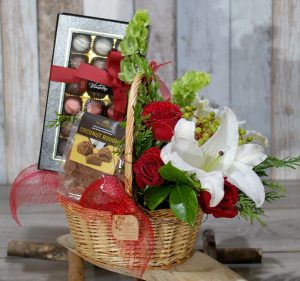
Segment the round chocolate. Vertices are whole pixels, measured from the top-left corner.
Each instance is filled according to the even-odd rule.
[[[94,58],[92,61],[92,65],[100,69],[106,70],[106,60],[102,58]]]
[[[70,133],[70,131],[72,127],[73,123],[69,121],[66,121],[62,123],[61,127],[60,132],[63,137],[68,137]]]
[[[81,63],[85,63],[89,60],[86,59],[88,58],[84,56],[72,56],[70,60],[70,67],[73,68],[78,69]]]
[[[95,40],[94,47],[95,52],[99,54],[99,55],[106,56],[108,53],[112,48],[112,40],[104,37],[100,37]]]
[[[78,52],[87,52],[89,50],[90,46],[90,37],[86,35],[83,34],[79,34],[73,37],[72,45],[74,50]]]
[[[82,95],[84,92],[84,90],[80,90],[79,84],[75,83],[70,83],[72,84],[67,84],[66,87],[66,92],[74,95]]]
[[[109,119],[110,118],[113,119],[114,117],[114,105],[113,105],[109,107],[107,111],[107,115]]]
[[[87,103],[86,107],[86,111],[89,113],[96,115],[100,115],[101,114],[103,110],[103,106],[101,102],[91,101],[88,103]]]
[[[74,115],[78,114],[81,110],[81,103],[79,99],[70,97],[66,99],[64,105],[64,109],[67,114]]]

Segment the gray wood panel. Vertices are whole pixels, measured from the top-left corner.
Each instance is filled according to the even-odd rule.
[[[271,137],[271,65],[272,43],[272,0],[256,0],[248,1],[232,0],[230,3],[231,10],[230,29],[230,91],[231,106],[240,120],[247,120],[246,128],[260,132],[269,138]]]
[[[212,82],[207,88],[201,91],[201,95],[205,95],[214,105],[230,105],[230,49],[230,0],[217,0],[213,1],[199,0],[192,0],[188,1],[182,0],[177,0],[177,59],[178,75],[182,75],[185,71],[190,70],[206,71],[212,74]]]
[[[164,63],[162,62],[172,61],[172,63],[164,66],[159,70],[159,75],[165,82],[169,87],[176,78],[176,1],[170,0],[159,1],[153,0],[135,0],[135,9],[148,9],[150,14],[151,22],[151,26],[148,55],[147,56],[150,61],[154,60],[158,63]]]
[[[3,75],[5,99],[5,127],[7,176],[9,181],[13,180],[18,172],[25,167],[37,161],[39,151],[41,132],[40,107],[39,96],[38,53],[37,30],[37,12],[35,0],[21,1],[15,1],[3,0],[1,3],[2,39],[5,44],[2,44],[3,50]]]
[[[124,21],[129,21],[131,18],[133,14],[133,8],[134,10],[133,1],[135,0],[103,0],[99,1],[91,0],[82,0],[83,2],[84,14],[90,16],[94,16],[96,17],[112,19]]]
[[[273,71],[272,100],[272,116],[273,120],[272,131],[273,136],[272,149],[273,153],[282,157],[300,154],[300,139],[299,128],[300,112],[299,108],[300,102],[300,12],[300,1],[295,0],[281,1],[274,1],[273,13],[273,60],[272,67]],[[273,170],[273,177],[278,178],[300,179],[300,168],[294,171],[288,170]]]
[[[6,166],[6,150],[5,131],[5,125],[4,98],[3,75],[3,70],[2,59],[3,61],[2,52],[2,27],[1,18],[0,21],[0,161],[1,165],[0,174],[0,184],[6,183],[7,181]],[[0,18],[1,16],[1,9],[0,11]]]
[[[79,14],[83,14],[83,5],[82,0],[63,0],[65,1],[57,0],[52,1],[42,0],[38,0],[38,25],[39,57],[39,72],[40,76],[39,80],[40,100],[40,107],[41,117],[43,118],[45,113],[45,109],[48,87],[49,74],[50,70],[53,49],[57,15],[58,13],[65,12]]]

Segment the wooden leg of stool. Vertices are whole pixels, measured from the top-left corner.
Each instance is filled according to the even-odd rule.
[[[72,252],[70,251],[68,251],[68,267],[69,265],[68,272],[68,281],[84,281],[85,279],[85,274],[84,261],[83,259]]]

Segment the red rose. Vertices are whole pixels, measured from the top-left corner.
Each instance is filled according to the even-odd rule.
[[[133,171],[134,169],[135,177],[138,186],[139,188],[143,189],[147,186],[145,185],[152,186],[158,186],[162,184],[164,180],[160,176],[159,172],[158,171],[160,167],[164,164],[161,158],[160,157],[160,150],[156,147],[152,147],[144,152],[141,156],[134,164]]]
[[[167,101],[155,101],[145,106],[142,113],[142,116],[146,117],[144,122],[147,126],[152,128],[153,134],[155,139],[161,141],[170,141],[173,135],[175,126],[178,121],[181,117],[182,113],[179,106]]]
[[[238,191],[237,187],[236,187],[224,179],[224,192],[225,192],[224,196],[222,200],[218,205],[214,207],[210,207],[209,204],[211,199],[211,195],[208,191],[203,191],[200,193],[199,202],[204,213],[211,214],[216,218],[224,217],[228,218],[232,218],[236,216],[238,213],[238,211],[235,206],[238,200]]]

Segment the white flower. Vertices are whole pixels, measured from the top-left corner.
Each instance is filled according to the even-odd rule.
[[[195,125],[194,121],[188,121],[184,119],[180,119],[175,127],[173,139],[161,150],[161,157],[165,164],[171,161],[171,164],[181,170],[193,173],[200,181],[203,188],[210,192],[211,196],[210,206],[213,207],[219,204],[224,196],[224,176],[231,183],[237,187],[253,200],[259,208],[264,202],[265,194],[264,187],[260,179],[252,169],[264,160],[267,156],[263,151],[263,147],[259,144],[249,143],[238,146],[238,141],[239,137],[238,130],[238,122],[236,116],[230,108],[225,107],[217,113],[222,120],[217,132],[206,142],[200,147],[194,137]]]

